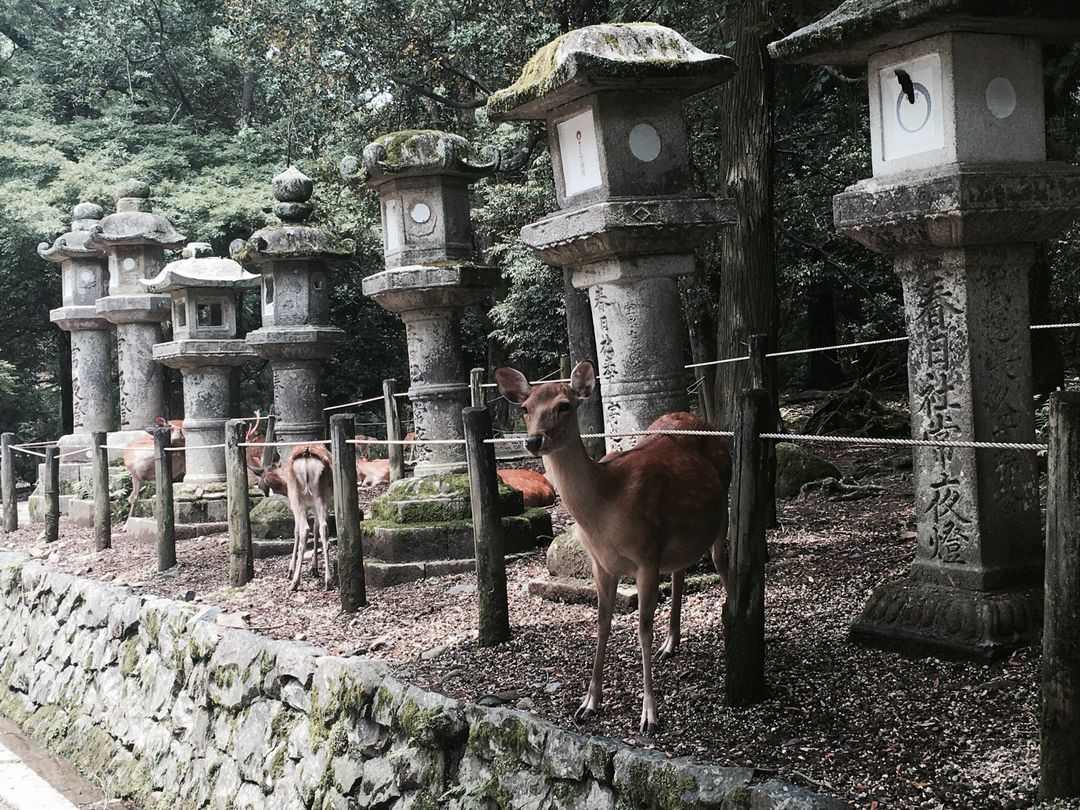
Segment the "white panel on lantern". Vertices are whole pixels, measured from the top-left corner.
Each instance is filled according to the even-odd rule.
[[[601,186],[601,178],[597,142],[592,110],[587,110],[558,124],[557,127],[565,191],[567,197]]]
[[[910,61],[885,66],[878,71],[881,110],[883,159],[887,161],[943,148],[945,144],[944,129],[944,109],[942,89],[941,60],[939,54],[929,54]]]
[[[385,203],[384,230],[385,248],[387,252],[393,252],[399,250],[402,244],[401,236],[403,229],[402,211],[400,202],[395,199],[388,199]]]

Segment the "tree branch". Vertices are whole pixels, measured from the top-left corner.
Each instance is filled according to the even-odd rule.
[[[531,160],[532,155],[536,147],[542,140],[544,130],[543,125],[535,122],[529,122],[529,134],[521,148],[512,156],[506,160],[501,162],[499,169],[500,173],[507,172],[517,172],[526,166]]]
[[[477,109],[486,105],[486,99],[472,99],[467,101],[451,99],[430,89],[399,76],[392,76],[390,81],[410,89],[422,96],[454,109],[465,110]]]
[[[844,74],[835,67],[825,65],[821,67],[825,72],[842,83],[847,84],[862,84],[867,82],[867,77],[864,75],[856,77],[850,77]]]

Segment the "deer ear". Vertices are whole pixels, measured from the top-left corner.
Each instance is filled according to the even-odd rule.
[[[157,416],[154,420],[155,425],[160,427],[164,427],[168,425],[166,421],[162,416]]]
[[[525,376],[515,369],[504,367],[495,369],[494,374],[500,393],[508,400],[516,404],[522,404],[529,396],[531,388]]]
[[[583,399],[588,398],[594,390],[596,381],[594,368],[590,362],[586,360],[579,363],[574,369],[571,375],[570,382],[571,387],[577,396]]]

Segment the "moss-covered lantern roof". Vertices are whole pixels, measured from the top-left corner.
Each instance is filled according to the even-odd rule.
[[[186,240],[166,218],[152,211],[150,186],[142,181],[131,179],[121,184],[117,191],[116,212],[105,217],[91,229],[87,244],[90,248],[105,249],[113,246],[132,245],[142,245],[174,248],[182,246]]]
[[[300,260],[344,260],[354,255],[355,249],[351,240],[342,239],[320,228],[304,224],[315,208],[308,202],[313,192],[313,181],[294,166],[290,167],[274,177],[271,183],[274,198],[273,211],[281,221],[281,225],[262,228],[237,247],[231,255],[235,260],[256,265],[277,261]]]
[[[71,230],[57,237],[52,246],[47,242],[39,243],[37,251],[41,258],[55,262],[62,262],[68,259],[88,257],[100,257],[104,255],[101,251],[87,246],[91,230],[102,219],[103,209],[94,203],[84,202],[75,206],[72,212]]]
[[[1045,40],[1067,39],[1080,35],[1080,0],[846,0],[840,6],[819,20],[798,30],[769,46],[770,54],[777,60],[818,64],[865,64],[871,54],[949,31],[1033,36]]]
[[[497,171],[499,160],[496,150],[489,148],[479,151],[475,150],[467,140],[457,135],[437,130],[405,130],[384,135],[365,146],[360,162],[353,156],[344,157],[339,168],[342,178],[351,185],[367,185],[376,187],[386,182],[403,177],[441,175],[464,177],[470,182]]]
[[[193,242],[183,249],[182,259],[168,263],[153,279],[140,279],[141,283],[152,293],[164,293],[187,288],[246,289],[259,287],[259,276],[247,272],[234,260],[213,256],[210,244]]]
[[[544,119],[548,111],[599,90],[624,89],[662,92],[686,97],[727,80],[736,68],[730,57],[702,52],[673,29],[652,23],[594,25],[568,32],[541,48],[526,64],[521,75],[514,84],[491,95],[486,106],[493,120]]]

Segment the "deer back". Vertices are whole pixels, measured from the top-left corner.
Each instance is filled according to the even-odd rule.
[[[556,496],[555,489],[545,476],[532,470],[526,469],[498,469],[497,474],[503,482],[512,488],[522,492],[524,504],[527,508],[542,507],[554,504]]]

